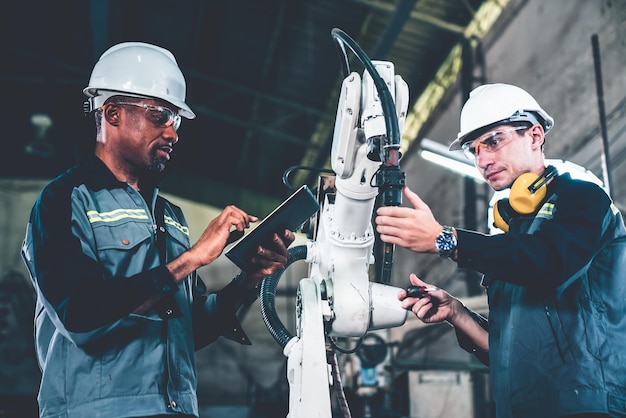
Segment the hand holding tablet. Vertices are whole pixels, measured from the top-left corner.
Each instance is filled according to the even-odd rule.
[[[319,203],[307,185],[303,185],[259,223],[254,229],[240,239],[226,254],[230,260],[244,271],[250,258],[255,252],[258,245],[262,245],[271,239],[272,235],[276,232],[280,233],[285,229],[295,231],[320,208]]]

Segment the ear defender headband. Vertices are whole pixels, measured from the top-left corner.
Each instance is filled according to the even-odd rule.
[[[554,166],[548,166],[538,178],[532,173],[527,173],[523,174],[516,179],[511,187],[509,197],[497,201],[493,208],[494,226],[508,233],[509,222],[512,218],[535,213],[543,203],[546,197],[546,183],[552,178],[559,174],[557,170]]]

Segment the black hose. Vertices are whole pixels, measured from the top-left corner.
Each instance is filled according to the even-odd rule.
[[[260,287],[259,295],[262,317],[265,324],[270,333],[283,349],[293,337],[281,321],[276,311],[275,298],[277,286],[280,278],[286,269],[295,261],[305,259],[307,254],[307,249],[306,245],[301,245],[289,249],[289,255],[288,260],[284,267],[272,275],[265,277],[262,281]]]

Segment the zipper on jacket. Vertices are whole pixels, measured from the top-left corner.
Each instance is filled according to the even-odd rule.
[[[548,305],[544,305],[548,322],[553,335],[554,340],[562,362],[565,362],[565,357],[561,347],[557,336],[557,332],[554,328],[552,321],[552,318],[549,307]]]
[[[172,401],[169,392],[170,369],[169,366],[169,355],[168,340],[167,336],[168,332],[168,320],[164,320],[161,329],[161,342],[164,347],[164,364],[163,383],[165,402],[168,408],[171,409],[176,406],[175,401]]]

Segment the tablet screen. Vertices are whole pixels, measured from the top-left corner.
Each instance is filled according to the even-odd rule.
[[[307,185],[303,185],[269,214],[269,215],[259,222],[257,226],[235,243],[231,249],[227,251],[226,256],[240,268],[245,269],[250,258],[255,253],[258,246],[268,242],[271,238],[274,232],[280,233],[285,229],[295,231],[306,221],[319,210],[319,203]]]

